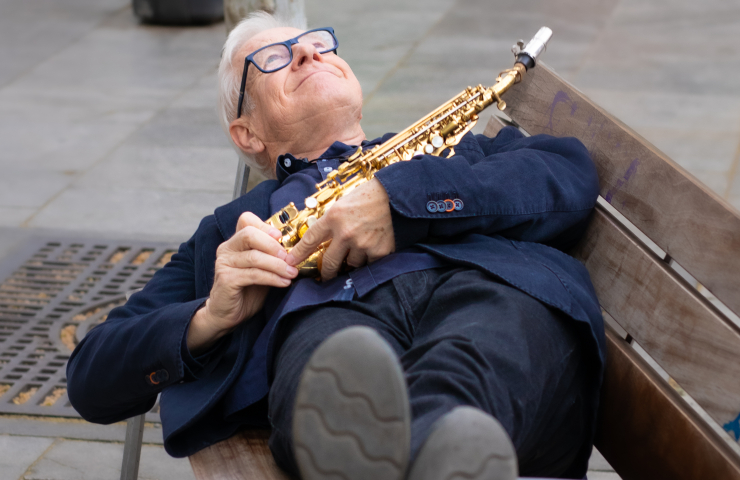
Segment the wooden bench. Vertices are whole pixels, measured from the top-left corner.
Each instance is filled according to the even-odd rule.
[[[525,132],[577,137],[586,145],[598,167],[602,198],[585,237],[572,254],[588,267],[607,320],[608,360],[601,401],[596,446],[623,479],[740,479],[740,457],[716,428],[712,428],[643,355],[643,350],[702,408],[737,441],[740,436],[740,328],[731,317],[740,311],[740,213],[626,126],[593,103],[541,63],[505,95],[508,116]],[[268,431],[246,431],[189,457],[197,479],[287,479],[276,467],[266,443]],[[695,281],[673,268],[677,263],[726,306],[718,308],[698,289]],[[494,136],[504,124],[492,117],[485,134]]]

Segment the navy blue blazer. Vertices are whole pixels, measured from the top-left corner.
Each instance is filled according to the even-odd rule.
[[[579,325],[593,354],[594,367],[602,371],[605,357],[604,331],[599,305],[585,267],[562,251],[572,247],[583,233],[600,189],[594,164],[584,146],[575,138],[558,138],[542,135],[525,138],[517,129],[505,128],[495,138],[467,135],[456,148],[456,155],[448,160],[427,155],[393,165],[376,174],[389,195],[397,251],[412,245],[450,263],[478,268],[569,316]],[[234,234],[239,215],[248,210],[265,220],[270,215],[269,197],[280,185],[277,180],[269,180],[203,219],[197,231],[139,293],[109,314],[107,321],[91,330],[73,352],[67,367],[68,392],[71,403],[87,421],[109,424],[150,410],[159,394],[165,447],[172,456],[186,456],[232,435],[241,425],[266,425],[264,398],[267,391],[265,352],[254,345],[265,329],[275,331],[279,318],[272,318],[285,290],[273,289],[263,310],[222,340],[209,355],[193,360],[183,342],[191,318],[208,296],[212,285],[217,246]],[[441,214],[427,211],[428,200],[453,191],[466,205],[462,210]],[[237,380],[250,399],[239,413],[226,416],[224,401]],[[196,371],[187,365],[201,365]]]

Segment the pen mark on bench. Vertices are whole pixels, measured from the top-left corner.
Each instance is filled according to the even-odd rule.
[[[565,91],[560,90],[555,94],[554,99],[552,103],[550,108],[550,112],[549,121],[547,126],[551,133],[554,131],[553,120],[554,113],[556,106],[560,103],[565,103],[570,105],[571,107],[570,115],[573,116],[575,113],[578,107],[577,103],[572,100]]]
[[[605,197],[606,201],[611,204],[612,202],[613,195],[619,191],[623,186],[625,186],[636,171],[640,163],[639,159],[634,159],[631,163],[629,167],[626,171],[623,177],[618,180],[613,188],[609,190]],[[622,202],[622,206],[624,206],[624,202]]]

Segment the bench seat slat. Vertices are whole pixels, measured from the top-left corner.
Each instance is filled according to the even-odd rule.
[[[269,436],[269,431],[261,430],[244,430],[227,439],[210,446],[194,454],[189,457],[196,480],[293,480],[276,465],[267,443]]]
[[[680,397],[634,350],[628,343],[607,326],[607,369],[603,386],[595,445],[621,477],[630,480],[651,480],[660,479],[683,480],[708,479],[740,480],[740,461],[719,436],[713,432]]]
[[[737,355],[740,350],[740,331],[706,300],[601,207],[597,207],[592,221],[583,240],[572,253],[587,267],[602,306],[720,425],[729,425],[738,418],[740,410],[740,366]]]
[[[597,165],[601,186],[601,195],[717,297],[736,313],[740,312],[740,213],[631,129],[600,108],[583,94],[560,78],[545,65],[541,63],[526,75],[523,81],[509,90],[503,97],[508,106],[505,112],[531,135],[543,133],[559,136],[575,136],[585,144]]]

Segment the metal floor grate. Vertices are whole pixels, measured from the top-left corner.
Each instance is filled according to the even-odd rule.
[[[125,303],[126,292],[143,287],[156,271],[166,263],[177,248],[162,244],[66,241],[32,241],[22,253],[0,265],[0,413],[4,413],[72,417],[80,417],[70,404],[66,394],[66,363],[74,347],[92,327],[105,320],[111,308]],[[147,416],[147,421],[159,422],[158,405]]]

